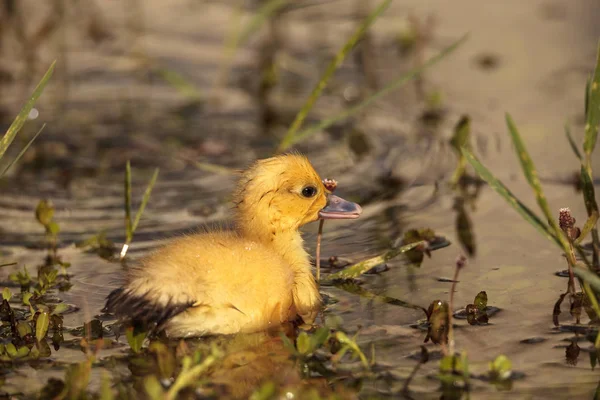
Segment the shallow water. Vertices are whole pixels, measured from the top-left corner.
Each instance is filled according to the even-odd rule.
[[[79,311],[65,315],[64,327],[75,328],[99,314],[107,294],[121,282],[122,266],[76,248],[74,244],[102,231],[118,244],[124,240],[122,170],[127,159],[133,160],[134,198],[139,199],[153,167],[161,167],[160,176],[129,253],[134,260],[172,236],[190,232],[206,224],[226,224],[234,178],[200,170],[185,160],[196,159],[238,169],[273,150],[274,136],[289,124],[331,53],[342,44],[354,25],[354,2],[340,1],[290,12],[286,18],[281,51],[301,61],[303,75],[284,70],[270,101],[278,118],[269,135],[263,132],[257,86],[260,40],[251,41],[234,59],[227,88],[212,89],[223,61],[222,40],[234,12],[233,2],[203,2],[202,7],[192,1],[179,0],[168,6],[150,0],[144,9],[147,32],[137,43],[160,67],[173,68],[216,101],[197,106],[155,76],[140,80],[126,51],[131,45],[123,15],[115,5],[100,5],[115,39],[95,48],[74,35],[69,41],[69,81],[60,76],[40,103],[41,116],[51,120],[44,133],[2,187],[0,241],[3,262],[15,261],[33,271],[44,258],[43,231],[32,212],[40,198],[52,198],[61,229],[59,254],[70,263],[72,290],[57,295]],[[585,209],[580,195],[566,181],[578,167],[561,130],[565,120],[570,120],[575,137],[581,139],[584,83],[593,61],[599,25],[592,23],[600,8],[592,0],[571,2],[515,2],[491,9],[476,2],[412,1],[395,4],[373,28],[378,76],[383,83],[410,66],[410,61],[398,56],[393,47],[394,34],[410,12],[422,19],[433,12],[439,21],[425,53],[432,54],[469,30],[471,39],[458,52],[426,75],[425,87],[442,92],[444,114],[437,128],[418,122],[424,106],[410,84],[351,122],[371,140],[372,150],[361,158],[349,149],[341,126],[300,145],[323,177],[334,177],[339,183],[339,195],[361,202],[365,214],[355,222],[326,222],[322,255],[360,260],[383,252],[407,229],[427,227],[448,238],[453,245],[435,252],[416,270],[395,259],[384,273],[362,277],[364,288],[425,307],[435,299],[447,300],[451,284],[439,278],[452,279],[455,260],[462,251],[455,230],[454,194],[445,186],[456,161],[447,143],[453,125],[465,112],[473,118],[475,148],[486,164],[527,204],[535,208],[532,194],[522,178],[502,120],[504,111],[511,111],[537,163],[552,210],[568,206],[579,221],[584,221]],[[469,210],[478,251],[460,274],[455,300],[457,310],[469,304],[480,290],[486,290],[490,304],[502,310],[485,326],[470,326],[463,320],[457,320],[456,347],[467,352],[472,374],[485,374],[488,362],[501,353],[507,355],[523,378],[515,380],[511,391],[498,391],[489,383],[473,381],[473,398],[563,398],[590,397],[598,384],[597,372],[591,369],[587,352],[593,345],[580,336],[581,355],[576,366],[566,363],[565,349],[574,333],[559,332],[552,323],[552,306],[566,287],[566,280],[554,274],[567,266],[556,247],[535,231],[486,186]],[[325,316],[341,316],[344,328],[352,333],[360,327],[359,341],[368,353],[373,342],[376,360],[392,378],[389,382],[367,380],[360,394],[385,396],[397,394],[413,366],[426,333],[410,326],[424,317],[420,311],[369,301],[334,287],[324,287],[322,291],[338,301],[325,309]],[[3,391],[35,393],[50,377],[63,378],[65,369],[59,364],[84,361],[81,350],[63,347],[51,355],[57,364],[35,369],[24,365],[7,376]],[[365,81],[360,69],[350,59],[308,122],[327,116],[345,104],[344,97]],[[439,365],[433,356],[409,385],[415,398],[439,398],[438,381],[431,379]],[[258,357],[248,364],[255,367],[235,370],[251,385],[291,366]],[[499,59],[497,68],[483,69],[476,61],[482,55],[493,55]],[[127,341],[121,336],[122,346],[101,351],[100,359],[127,352]],[[316,225],[306,228],[306,245],[314,255]],[[102,368],[94,368],[90,389],[98,389]],[[19,103],[17,95],[1,100],[12,110]],[[2,88],[3,92],[18,93],[18,80]],[[564,304],[561,323],[573,324]],[[64,112],[56,108],[55,99],[67,102]],[[8,65],[15,72],[20,63],[17,56]],[[3,267],[3,279],[17,268]],[[60,91],[69,82],[68,96]],[[440,347],[427,343],[432,353]],[[269,349],[280,355],[286,349]]]

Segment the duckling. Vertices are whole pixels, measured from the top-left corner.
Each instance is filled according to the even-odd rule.
[[[304,247],[299,227],[319,219],[357,219],[363,210],[359,205],[335,196],[329,192],[307,158],[298,154],[286,154],[258,161],[242,174],[234,194],[235,227],[231,230],[217,230],[178,238],[141,260],[137,266],[128,269],[125,285],[109,294],[104,311],[113,313],[121,319],[129,319],[135,323],[151,324],[171,337],[184,337],[257,332],[269,329],[301,317],[305,323],[312,323],[321,305],[321,298],[311,270],[310,258]]]

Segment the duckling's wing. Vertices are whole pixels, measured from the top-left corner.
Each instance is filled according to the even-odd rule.
[[[159,303],[151,299],[155,297],[150,295],[150,292],[140,295],[124,288],[119,288],[111,292],[107,298],[106,305],[102,311],[112,313],[121,318],[125,317],[130,320],[136,325],[140,324],[146,327],[155,327],[159,331],[168,320],[177,315],[194,306],[194,301],[179,303],[173,302],[171,298],[165,303]]]

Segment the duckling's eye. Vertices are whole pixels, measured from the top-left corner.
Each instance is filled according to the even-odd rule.
[[[307,198],[313,197],[317,192],[317,189],[313,186],[307,186],[302,189],[302,195]]]

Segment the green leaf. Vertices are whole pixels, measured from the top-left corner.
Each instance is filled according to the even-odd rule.
[[[142,215],[149,201],[152,190],[156,182],[159,172],[159,168],[156,168],[145,191],[143,196],[142,201],[138,210],[136,213],[134,221],[132,227],[132,235],[136,230]]]
[[[102,376],[100,394],[100,400],[112,400],[115,398],[111,387],[111,382],[110,375],[106,372],[102,374]]]
[[[376,266],[384,263],[394,258],[403,253],[405,253],[421,245],[426,246],[428,242],[422,241],[411,243],[398,248],[394,248],[381,255],[352,265],[338,272],[328,276],[328,280],[343,280],[356,278]]]
[[[8,355],[12,358],[16,358],[17,356],[17,350],[14,344],[12,343],[7,343],[5,348]]]
[[[20,321],[17,325],[17,330],[19,334],[19,337],[23,338],[27,335],[33,333],[32,327],[29,323],[24,321]]]
[[[344,332],[338,331],[334,334],[339,343],[348,348],[356,355],[360,358],[361,362],[365,368],[369,368],[369,364],[366,357],[354,339],[350,339]]]
[[[69,306],[65,303],[58,303],[54,308],[51,313],[51,315],[59,315],[68,310],[69,308]]]
[[[337,53],[326,69],[319,81],[313,89],[307,100],[297,115],[295,119],[282,140],[278,148],[279,152],[284,151],[294,143],[294,138],[305,119],[314,106],[316,102],[327,85],[330,79],[338,68],[342,63],[346,56],[355,46],[375,21],[389,6],[392,0],[384,0],[378,7],[373,10],[350,37],[344,45]]]
[[[153,71],[165,81],[182,94],[193,102],[199,102],[202,100],[202,96],[200,92],[189,80],[179,73],[173,70],[165,68],[160,67],[156,68],[153,68]]]
[[[491,379],[496,380],[504,380],[509,379],[512,373],[512,363],[507,357],[503,355],[499,355],[495,360],[489,363],[489,370]]]
[[[45,128],[46,124],[43,124],[41,128],[38,131],[19,153],[16,158],[13,159],[0,173],[0,178],[4,176],[12,167],[12,166],[16,164],[37,138],[40,135],[44,128]]]
[[[313,351],[319,348],[328,340],[330,336],[330,332],[329,328],[323,327],[319,327],[311,336],[311,345],[312,351]]]
[[[14,139],[16,135],[21,129],[27,120],[32,109],[35,103],[42,93],[54,70],[56,62],[55,60],[50,66],[36,87],[31,97],[21,109],[21,110],[0,141],[0,158],[1,160],[6,151]]]
[[[570,129],[568,125],[565,125],[565,133],[571,147],[571,148],[576,156],[579,160],[583,160],[582,156],[579,150],[577,145],[574,140],[571,134]]]
[[[586,282],[593,287],[596,293],[600,293],[600,276],[589,270],[583,267],[576,266],[573,270],[574,274]]]
[[[591,161],[591,155],[595,147],[597,139],[598,131],[600,124],[600,44],[599,42],[595,69],[587,91],[587,102],[585,133],[583,148],[586,155],[586,163],[589,169]]]
[[[450,143],[459,158],[456,168],[451,179],[451,184],[456,185],[464,174],[466,165],[466,161],[461,151],[463,147],[470,149],[470,117],[464,114],[454,128],[454,134],[450,141]]]
[[[32,293],[28,292],[24,293],[23,293],[22,297],[22,301],[24,305],[28,305],[31,306],[30,300],[33,295]]]
[[[298,336],[296,342],[297,349],[299,353],[303,355],[307,355],[311,353],[312,351],[311,346],[310,339],[308,335],[305,331],[302,331]]]
[[[35,211],[36,218],[40,224],[46,227],[51,223],[54,215],[54,208],[50,200],[41,200],[38,204]]]
[[[484,291],[480,291],[475,298],[474,303],[478,310],[483,312],[486,309],[488,301],[487,293]]]
[[[145,338],[146,338],[147,332],[136,332],[133,327],[126,328],[126,337],[131,349],[135,354],[141,352]]]
[[[553,228],[555,235],[560,235],[560,229],[550,209],[539,180],[538,175],[532,160],[510,115],[507,112],[506,117],[507,125],[513,141],[517,155],[522,167],[523,172],[527,180],[534,192],[537,202],[549,225]]]
[[[144,388],[150,399],[155,400],[161,400],[165,398],[165,394],[163,389],[157,377],[153,375],[148,375],[144,380]]]
[[[54,236],[58,235],[59,231],[60,233],[60,228],[58,224],[54,221],[52,221],[47,225],[48,233]]]
[[[131,167],[129,159],[126,164],[125,179],[124,183],[125,187],[125,213],[126,235],[126,243],[130,243],[133,236],[131,214],[131,189],[132,185],[131,180]]]
[[[281,332],[280,337],[285,348],[291,353],[295,355],[299,354],[296,348],[290,339],[283,333],[282,334]]]
[[[7,287],[6,286],[3,290],[2,294],[2,298],[7,301],[10,301],[12,294],[9,288]]]
[[[38,315],[36,323],[36,338],[38,342],[41,342],[45,337],[47,333],[49,325],[49,314],[46,312],[42,312]]]
[[[30,352],[30,349],[25,345],[22,346],[18,348],[16,353],[15,358],[23,358],[27,356]]]
[[[451,383],[455,382],[456,380],[461,381],[465,380],[468,376],[468,368],[467,361],[466,357],[457,354],[453,355],[447,355],[443,357],[440,361],[440,365],[439,369],[441,377],[446,377],[447,381]]]
[[[467,39],[468,35],[464,35],[458,40],[419,66],[401,75],[390,82],[386,86],[357,105],[339,113],[291,136],[288,133],[279,146],[279,151],[284,151],[293,145],[326,128],[359,112],[381,98],[409,82],[430,67],[436,64],[447,56],[463,43]]]
[[[583,195],[586,208],[588,215],[591,215],[594,211],[598,212],[598,206],[595,197],[595,191],[593,182],[589,174],[587,169],[582,164],[581,169],[581,179]]]
[[[462,150],[467,160],[473,167],[480,177],[489,184],[491,188],[497,192],[502,197],[527,221],[544,236],[555,243],[562,248],[561,242],[549,228],[535,213],[517,199],[503,183],[492,175],[490,171],[482,165],[478,159],[467,149],[463,148]]]
[[[589,218],[586,221],[581,231],[580,236],[576,239],[574,243],[578,245],[579,244],[584,240],[591,231],[595,227],[599,217],[599,213],[597,211],[593,211]]]
[[[262,2],[259,10],[246,25],[240,33],[238,42],[236,43],[236,47],[240,46],[247,42],[252,35],[272,16],[282,9],[288,2],[288,0],[268,0]]]

